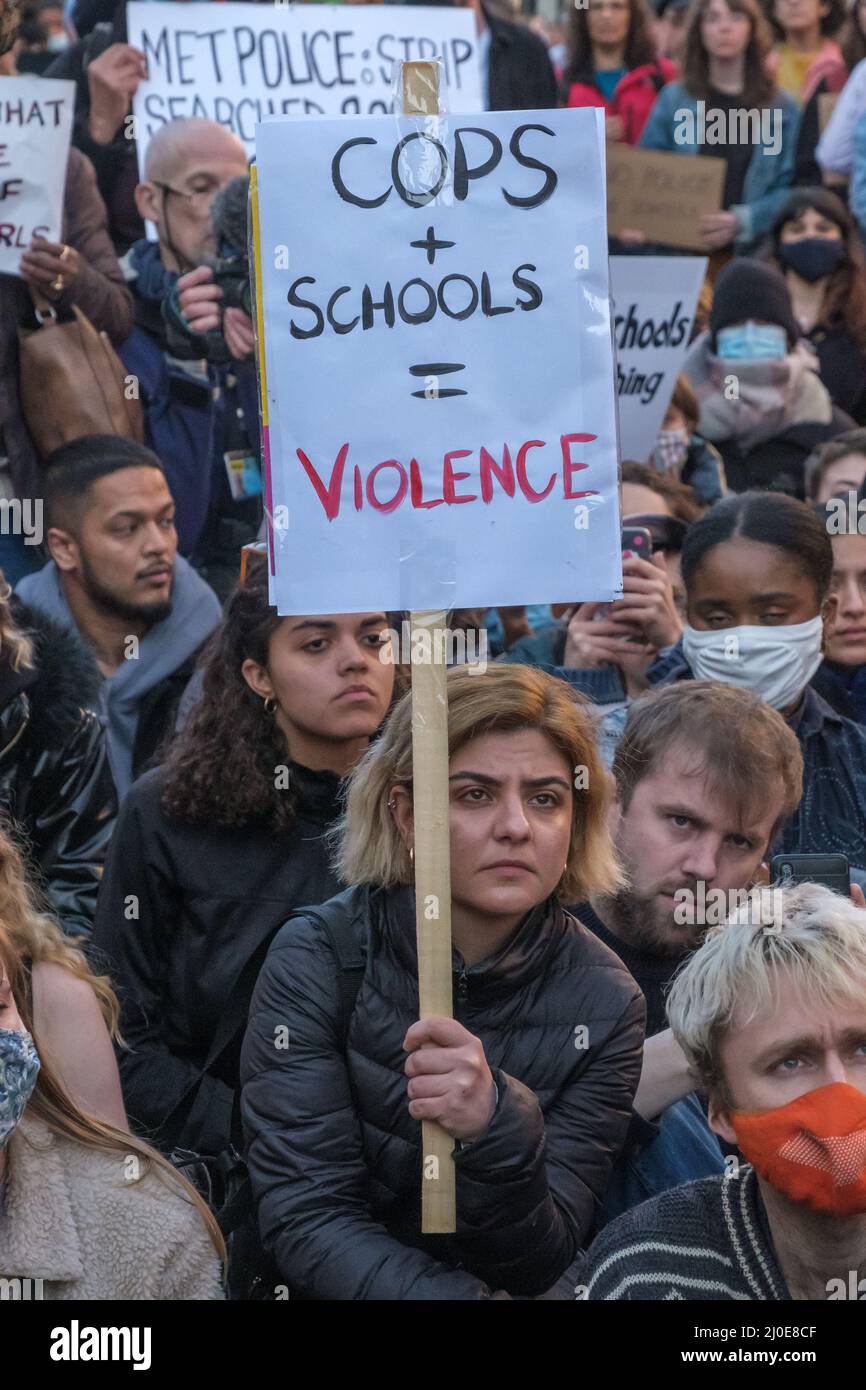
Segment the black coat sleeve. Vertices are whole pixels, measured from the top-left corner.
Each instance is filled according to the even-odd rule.
[[[90,936],[93,929],[98,892],[103,866],[117,811],[116,793],[108,762],[104,732],[95,713],[84,712],[77,730],[59,751],[43,751],[30,770],[26,816],[29,851],[41,875],[43,887],[66,934]]]
[[[157,792],[148,779],[133,785],[124,799],[109,853],[99,895],[93,943],[95,965],[110,971],[121,999],[121,1030],[126,1046],[120,1051],[119,1064],[125,1105],[130,1119],[164,1148],[172,1147],[185,1112],[176,1113],[180,1102],[196,1100],[196,1113],[205,1117],[205,1128],[196,1141],[203,1152],[214,1152],[222,1148],[233,1096],[231,1089],[217,1078],[205,1077],[199,1082],[200,1070],[195,1064],[170,1052],[164,1029],[167,970],[181,905],[164,841],[150,808]],[[171,1128],[165,1128],[169,1116],[174,1116]]]
[[[613,1163],[625,1141],[641,1068],[646,1002],[624,971],[612,970],[605,997],[610,1001],[610,1014],[595,1019],[589,1028],[588,1047],[569,1084],[543,1114],[535,1094],[515,1078],[497,1073],[501,1099],[488,1130],[455,1158],[461,1178],[461,1227],[472,1227],[467,1259],[475,1271],[516,1295],[532,1296],[544,1293],[573,1261],[591,1226]]]
[[[369,1181],[338,1026],[338,985],[335,960],[321,929],[306,919],[294,919],[281,930],[269,953],[254,994],[241,1063],[243,1121],[248,1143],[248,1161],[264,1244],[274,1255],[281,1277],[293,1287],[321,1300],[471,1300],[488,1297],[490,1290],[472,1274],[451,1268],[422,1251],[401,1243],[373,1216],[367,1193]]]

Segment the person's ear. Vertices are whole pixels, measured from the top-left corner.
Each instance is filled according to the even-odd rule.
[[[134,191],[134,198],[137,210],[142,219],[156,223],[161,209],[161,192],[156,185],[150,182],[142,182],[137,185]]]
[[[78,568],[80,561],[80,548],[77,540],[73,534],[58,527],[49,527],[46,534],[46,547],[58,570],[69,573]]]
[[[407,849],[412,849],[414,845],[414,810],[411,790],[403,784],[395,784],[389,789],[388,805],[400,836]]]
[[[712,1097],[709,1102],[708,1111],[708,1121],[710,1129],[728,1143],[736,1145],[737,1141],[735,1132],[730,1122],[729,1112],[726,1106],[721,1103],[717,1097]]]
[[[270,677],[265,667],[248,657],[242,664],[241,673],[249,688],[262,699],[275,699],[275,693]]]

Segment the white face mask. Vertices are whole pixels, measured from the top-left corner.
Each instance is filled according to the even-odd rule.
[[[695,629],[687,624],[684,631],[683,652],[694,677],[699,680],[714,680],[751,690],[779,711],[793,705],[820,665],[823,625],[821,617],[803,623],[772,626],[740,626],[708,631]]]

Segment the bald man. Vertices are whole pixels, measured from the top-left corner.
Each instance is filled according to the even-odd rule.
[[[145,163],[145,180],[136,187],[135,202],[141,217],[155,223],[158,231],[161,262],[167,270],[182,274],[197,267],[206,256],[215,254],[216,248],[210,225],[210,209],[214,196],[230,179],[247,174],[248,164],[244,147],[240,139],[218,123],[204,118],[192,117],[173,121],[161,127],[148,145]]]
[[[205,576],[221,597],[237,578],[240,546],[256,537],[261,517],[261,499],[250,485],[259,455],[258,418],[254,366],[251,355],[238,353],[245,360],[220,363],[190,360],[203,347],[168,339],[163,303],[179,304],[185,278],[191,275],[200,293],[221,294],[204,260],[218,252],[210,220],[213,197],[231,180],[249,171],[242,141],[216,121],[186,117],[162,126],[147,147],[144,180],[136,186],[135,199],[140,216],[156,225],[158,241],[137,240],[127,256],[127,273],[134,299],[136,328],[120,352],[128,372],[136,378],[145,413],[146,443],[160,458],[175,502],[179,549]],[[209,305],[215,321],[207,326],[223,328],[218,299]],[[233,487],[239,475],[246,491],[239,497]]]

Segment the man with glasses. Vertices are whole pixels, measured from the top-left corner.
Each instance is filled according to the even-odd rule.
[[[261,499],[252,493],[239,502],[230,487],[235,475],[253,477],[259,450],[254,364],[250,356],[251,325],[233,321],[247,318],[238,309],[224,325],[218,290],[206,261],[219,251],[211,217],[214,198],[231,180],[247,176],[247,157],[241,140],[215,121],[190,117],[163,125],[148,145],[144,179],[134,191],[140,217],[156,225],[158,241],[137,240],[125,260],[135,305],[135,329],[120,351],[127,369],[137,380],[145,415],[147,445],[160,457],[177,508],[178,547],[220,592],[209,571],[211,564],[236,578],[239,546],[255,538],[260,518]],[[226,349],[209,360],[184,287],[192,280],[194,295],[208,294],[217,337]],[[225,552],[226,566],[218,566],[216,558]]]
[[[182,274],[198,266],[205,256],[215,253],[216,245],[210,222],[210,206],[215,195],[230,179],[247,174],[247,157],[241,140],[215,121],[201,118],[174,120],[163,126],[149,143],[145,163],[145,179],[136,189],[136,205],[142,217],[156,224],[159,241],[159,258],[166,271]]]

